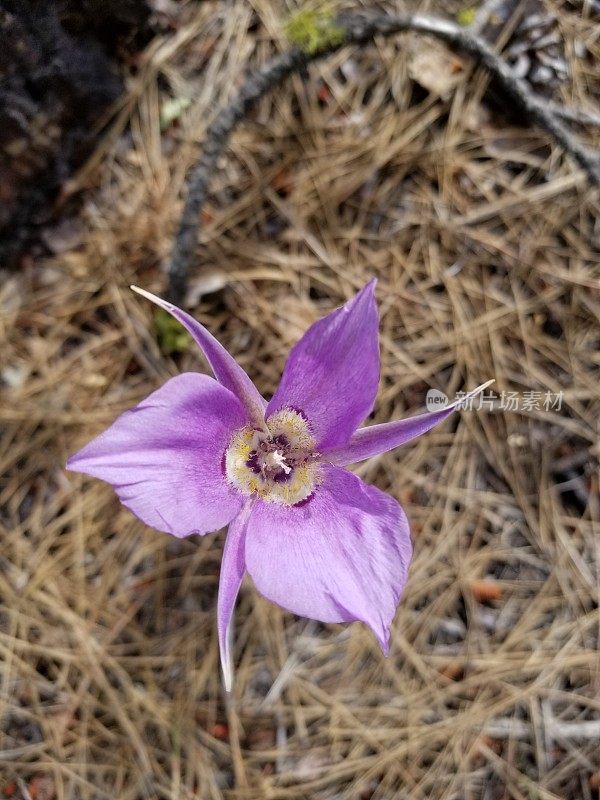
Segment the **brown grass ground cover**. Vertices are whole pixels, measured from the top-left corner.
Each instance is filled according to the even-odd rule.
[[[241,592],[236,622],[236,684],[231,704],[224,703],[218,668],[215,605],[222,535],[176,541],[146,528],[119,505],[108,486],[63,471],[67,456],[173,373],[206,368],[193,348],[168,358],[160,352],[149,306],[126,288],[133,282],[160,294],[185,178],[213,112],[230,98],[245,68],[283,46],[284,7],[274,0],[189,4],[173,12],[173,33],[151,43],[95,161],[79,177],[87,199],[77,231],[57,236],[55,257],[4,279],[0,294],[2,402],[0,413],[0,798],[113,800],[302,798],[592,800],[600,787],[599,535],[598,440],[598,198],[543,134],[483,102],[488,79],[465,62],[412,35],[338,53],[264,100],[235,136],[215,180],[187,305],[237,357],[264,392],[272,393],[288,350],[308,325],[377,275],[381,318],[382,381],[374,419],[382,421],[420,410],[429,386],[451,393],[495,377],[495,391],[538,392],[538,409],[465,412],[403,449],[359,465],[358,474],[401,499],[412,522],[415,550],[410,580],[395,622],[391,655],[385,660],[368,630],[297,620],[260,598],[248,579]],[[589,109],[600,85],[598,25],[581,4],[550,3],[571,71],[553,96]],[[411,79],[425,56],[452,85],[423,90]],[[195,100],[161,132],[160,114],[169,98]],[[561,409],[543,407],[546,393],[563,393]],[[459,6],[428,5],[430,10],[454,13]]]

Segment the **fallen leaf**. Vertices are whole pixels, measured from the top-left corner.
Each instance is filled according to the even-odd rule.
[[[227,285],[228,281],[228,277],[226,273],[220,272],[210,272],[191,282],[187,291],[185,301],[187,306],[192,307],[197,306],[203,296],[209,294],[219,291]]]
[[[274,190],[288,195],[293,185],[291,179],[289,170],[285,168],[281,168],[277,173],[272,180],[271,185]]]
[[[222,740],[227,740],[229,737],[229,728],[227,724],[218,723],[213,725],[209,732],[215,738]]]
[[[330,101],[332,97],[332,93],[327,85],[323,83],[320,87],[317,93],[318,98],[321,102],[326,103]]]
[[[451,680],[457,680],[462,678],[464,670],[463,669],[463,665],[458,661],[452,661],[443,668],[440,672],[441,675]]]
[[[428,39],[421,39],[414,46],[409,60],[408,67],[409,74],[412,79],[432,94],[444,99],[448,98],[454,88],[462,77],[463,67],[462,62],[435,41]]]
[[[52,800],[55,796],[55,789],[53,780],[48,776],[38,775],[33,777],[28,786],[28,790],[31,800]]]
[[[502,586],[496,582],[497,581],[484,579],[471,581],[470,586],[471,591],[475,599],[479,602],[483,602],[500,599],[502,595]]]

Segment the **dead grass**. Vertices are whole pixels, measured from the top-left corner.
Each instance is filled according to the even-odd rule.
[[[272,393],[289,347],[312,321],[340,303],[375,274],[379,279],[383,373],[375,419],[384,421],[420,409],[429,386],[453,392],[495,376],[497,391],[565,392],[562,411],[464,413],[411,445],[360,465],[359,474],[401,499],[412,522],[416,554],[386,661],[368,631],[295,619],[262,600],[248,581],[237,604],[235,701],[227,709],[220,689],[215,624],[215,604],[222,535],[177,542],[144,527],[117,503],[108,486],[63,471],[66,457],[171,374],[205,367],[194,350],[174,360],[161,356],[151,326],[152,310],[126,288],[133,281],[158,293],[181,203],[182,182],[212,113],[228,98],[246,63],[264,58],[281,44],[282,6],[274,0],[208,4],[184,6],[172,36],[153,44],[123,107],[131,132],[107,140],[96,167],[80,176],[88,195],[78,240],[51,259],[6,280],[0,290],[2,344],[0,610],[0,798],[291,800],[295,798],[593,800],[600,784],[599,540],[598,439],[598,199],[543,135],[508,123],[479,103],[487,80],[467,68],[445,98],[417,92],[409,77],[412,59],[430,45],[411,36],[335,56],[268,98],[235,137],[216,181],[191,294],[195,313],[242,362],[261,390]],[[591,58],[574,59],[564,98],[588,108],[600,81],[597,25],[567,4],[555,3],[567,49],[583,40]],[[158,120],[162,101],[190,94],[199,100],[161,137]],[[203,296],[208,275],[221,289]]]

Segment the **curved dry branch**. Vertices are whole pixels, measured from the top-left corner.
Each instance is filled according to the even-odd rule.
[[[335,26],[343,30],[344,36],[314,52],[307,52],[294,48],[274,58],[248,78],[231,104],[221,110],[207,130],[202,155],[188,177],[188,192],[173,250],[169,271],[169,291],[172,302],[180,302],[185,293],[189,268],[195,253],[200,222],[200,211],[206,199],[210,180],[217,167],[217,162],[237,124],[244,118],[256,101],[291,75],[314,61],[322,58],[349,44],[366,44],[378,35],[388,36],[409,30],[431,35],[447,43],[452,49],[468,54],[489,71],[507,98],[523,111],[530,122],[547,131],[585,171],[591,183],[600,186],[600,159],[573,136],[550,107],[548,101],[535,95],[525,81],[516,77],[506,62],[480,37],[450,21],[432,16],[418,14],[396,15],[380,15],[346,14],[335,19]]]

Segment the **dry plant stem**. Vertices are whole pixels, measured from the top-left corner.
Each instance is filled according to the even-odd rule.
[[[336,22],[345,32],[345,39],[312,53],[292,49],[273,59],[249,77],[232,103],[220,112],[208,129],[201,158],[190,174],[188,181],[188,193],[173,251],[169,272],[169,294],[172,302],[181,302],[185,293],[189,269],[195,253],[200,222],[200,211],[206,199],[210,180],[217,166],[217,161],[235,127],[246,115],[257,100],[279,84],[286,78],[311,62],[330,54],[349,44],[366,44],[378,35],[388,36],[410,30],[435,36],[448,44],[452,48],[472,56],[493,75],[507,97],[521,109],[529,121],[547,131],[584,169],[593,184],[600,185],[600,160],[573,136],[557,117],[556,110],[551,110],[548,102],[536,96],[525,81],[515,77],[511,69],[495,51],[481,38],[451,22],[440,18],[420,14],[371,16],[357,14],[340,16]]]
[[[185,293],[189,268],[195,253],[198,230],[200,226],[200,212],[206,199],[210,180],[216,169],[218,159],[225,147],[234,128],[246,115],[255,102],[287,77],[310,62],[315,57],[295,49],[276,57],[248,78],[234,101],[220,112],[207,130],[202,156],[192,171],[188,179],[188,193],[173,250],[169,273],[169,299],[175,303],[180,303]]]

